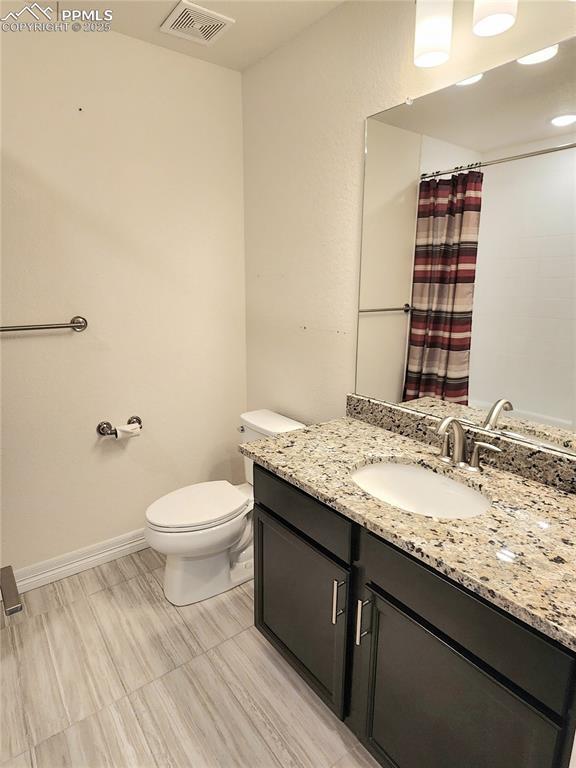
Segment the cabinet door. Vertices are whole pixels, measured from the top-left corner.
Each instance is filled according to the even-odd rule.
[[[559,729],[549,720],[429,630],[399,609],[370,591],[363,595],[365,602],[361,630],[365,633],[355,654],[354,675],[364,673],[362,686],[355,686],[354,696],[364,696],[364,739],[382,764],[402,768],[529,768],[553,768],[559,743]]]
[[[261,508],[255,507],[255,625],[288,660],[336,713],[342,718],[344,686],[346,630],[346,609],[349,579],[348,572]]]

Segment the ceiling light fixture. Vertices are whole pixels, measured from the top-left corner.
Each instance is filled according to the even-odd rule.
[[[417,0],[416,7],[416,19],[414,53],[414,66],[425,68],[437,66],[446,62],[450,55],[452,32],[453,0]]]
[[[483,78],[483,73],[480,73],[456,83],[457,86],[465,86],[477,83],[478,82]]]
[[[511,28],[515,24],[517,14],[518,0],[474,0],[473,19],[473,30],[475,35],[483,37],[488,37],[500,34]]]
[[[569,126],[576,123],[576,114],[568,114],[555,117],[550,121],[553,126],[560,127],[564,127]]]
[[[547,61],[555,57],[559,49],[559,45],[556,44],[517,59],[517,62],[523,65],[533,65]]]

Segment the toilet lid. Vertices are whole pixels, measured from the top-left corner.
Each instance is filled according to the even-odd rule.
[[[235,487],[227,481],[211,481],[187,486],[172,492],[162,497],[149,506],[146,512],[146,518],[149,524],[156,527],[184,530],[191,530],[208,527],[225,522],[234,518],[245,508],[249,500]]]

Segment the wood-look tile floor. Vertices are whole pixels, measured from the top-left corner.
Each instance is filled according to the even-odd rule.
[[[24,611],[2,621],[0,632],[0,768],[377,768],[376,764],[344,726],[253,627],[253,591],[251,582],[196,605],[177,608],[165,600],[162,590],[163,559],[149,549],[23,594]]]

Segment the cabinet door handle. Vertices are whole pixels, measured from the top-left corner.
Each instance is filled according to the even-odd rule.
[[[338,616],[342,615],[344,612],[344,609],[338,610],[338,589],[347,582],[343,581],[340,582],[336,579],[333,580],[332,597],[331,622],[334,626],[337,622]]]
[[[372,601],[368,600],[363,601],[358,599],[357,604],[356,622],[355,633],[355,645],[360,646],[362,637],[366,636],[368,634],[368,630],[362,631],[362,618],[363,608],[368,605]]]

